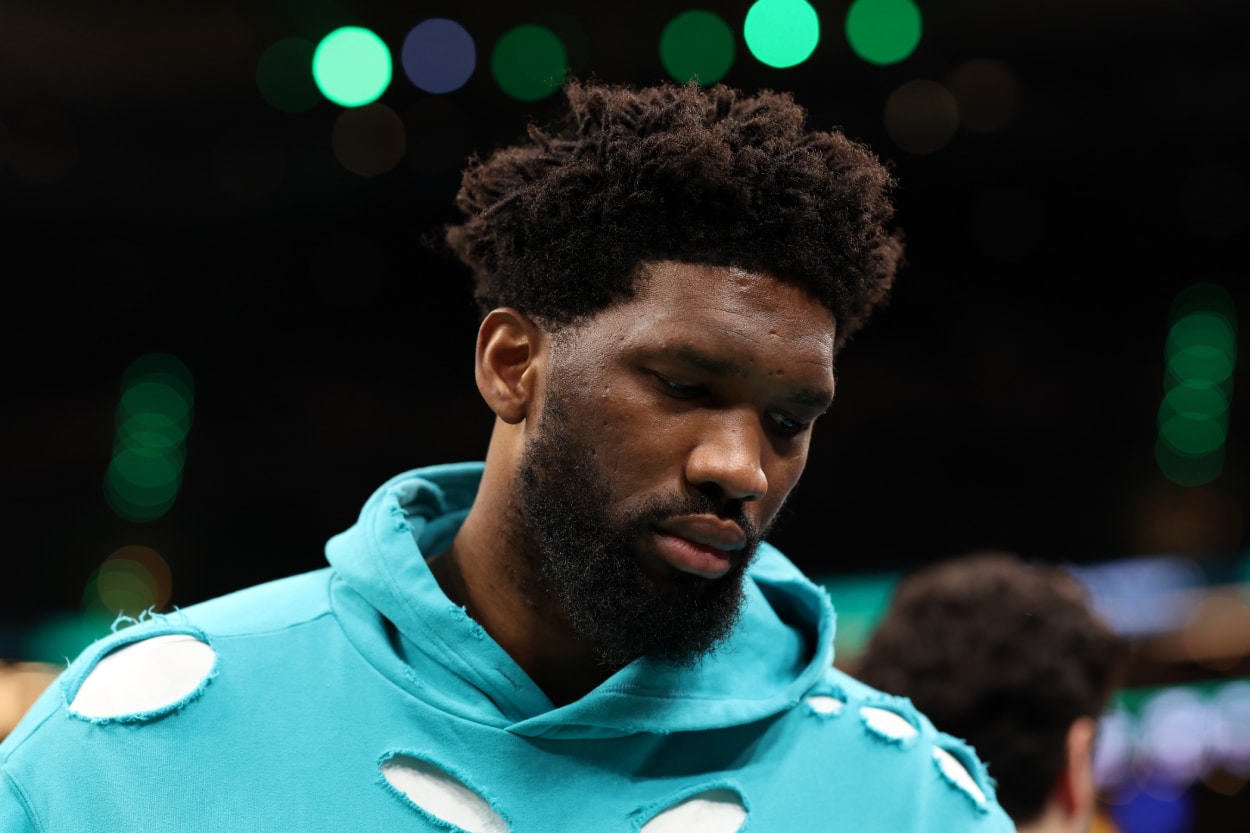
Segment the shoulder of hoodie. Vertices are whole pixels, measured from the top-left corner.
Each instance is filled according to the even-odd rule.
[[[913,832],[933,830],[948,833],[965,830],[989,833],[1015,833],[1016,828],[997,802],[994,781],[973,748],[961,739],[939,731],[906,697],[897,697],[869,686],[832,665],[807,693],[800,708],[829,720],[838,749],[826,748],[821,755],[826,766],[840,756],[839,765],[825,769],[845,771],[856,795],[871,807],[873,796],[883,789],[900,818],[915,814],[907,823]],[[804,574],[776,548],[764,542],[749,572],[761,589],[786,586],[807,591],[803,596],[829,607],[828,592]],[[911,801],[904,797],[910,789]]]
[[[201,630],[207,635],[223,637],[253,635],[288,629],[331,614],[330,585],[335,573],[329,566],[249,587],[175,611],[162,617],[166,624],[174,624],[181,620]]]
[[[333,571],[327,567],[256,585],[166,613],[143,612],[137,617],[119,617],[111,632],[86,646],[46,689],[0,746],[0,765],[4,764],[55,715],[68,711],[76,693],[104,658],[129,646],[163,637],[187,636],[205,645],[216,655],[232,638],[274,636],[280,638],[282,633],[333,615],[329,594]],[[134,719],[146,719],[148,715],[139,714]]]
[[[0,744],[0,829],[40,830],[34,805],[52,795],[63,800],[76,773],[110,754],[108,739],[116,734],[99,729],[104,724],[120,727],[143,725],[180,710],[200,697],[216,676],[220,658],[240,651],[282,652],[293,644],[283,637],[320,622],[334,623],[329,593],[334,571],[328,567],[260,584],[167,613],[144,612],[137,617],[119,616],[111,632],[90,644],[57,676]],[[93,680],[107,693],[93,702],[101,711],[84,715],[79,696]],[[298,637],[305,641],[324,638],[320,630]],[[48,759],[76,763],[49,769]],[[139,704],[127,710],[126,702]]]
[[[912,831],[968,831],[1014,833],[1016,828],[997,801],[994,781],[973,748],[964,741],[941,731],[905,697],[895,696],[867,685],[833,666],[806,695],[804,707],[821,715],[837,727],[822,755],[828,775],[855,784],[848,792],[871,805],[877,801],[872,796],[893,805],[881,812],[894,815]]]

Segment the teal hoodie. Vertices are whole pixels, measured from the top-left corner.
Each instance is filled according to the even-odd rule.
[[[55,833],[392,831],[702,833],[824,831],[1015,831],[994,798],[992,781],[966,744],[939,733],[904,700],[873,691],[832,667],[834,614],[826,594],[766,543],[750,571],[742,618],[726,642],[692,669],[643,658],[621,670],[583,698],[558,709],[481,627],[442,594],[424,559],[448,546],[467,514],[482,474],[477,463],[431,467],[398,475],[372,494],[355,525],[327,543],[329,567],[247,589],[165,615],[149,615],[88,647],[52,685],[0,747],[0,832]]]

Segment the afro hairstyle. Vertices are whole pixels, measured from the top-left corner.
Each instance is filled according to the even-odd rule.
[[[902,232],[892,228],[894,176],[865,145],[849,139],[840,129],[814,130],[807,126],[808,114],[789,94],[764,90],[750,96],[728,86],[667,83],[646,87],[569,80],[562,86],[567,108],[548,125],[530,124],[524,140],[468,162],[455,203],[464,221],[446,226],[444,242],[473,273],[475,298],[482,314],[501,306],[514,307],[552,330],[581,321],[610,305],[631,298],[647,264],[666,260],[747,269],[803,286],[833,314],[837,327],[835,346],[840,348],[888,295],[903,256]]]

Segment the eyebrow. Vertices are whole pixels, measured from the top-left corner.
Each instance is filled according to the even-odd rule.
[[[746,367],[734,360],[710,355],[689,345],[681,345],[672,349],[671,354],[682,361],[713,374],[746,378],[748,374]],[[787,401],[803,406],[827,409],[832,403],[831,391],[804,387],[791,390],[786,396]]]

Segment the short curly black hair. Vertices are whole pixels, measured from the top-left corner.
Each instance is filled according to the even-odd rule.
[[[901,231],[893,228],[895,178],[869,149],[837,130],[809,130],[807,113],[789,94],[765,90],[751,96],[728,86],[668,83],[642,88],[573,79],[562,87],[568,108],[548,126],[530,125],[524,142],[469,160],[455,204],[466,218],[445,228],[445,242],[474,273],[476,299],[483,314],[499,306],[513,306],[553,329],[573,323],[632,295],[643,264],[664,260],[744,268],[803,285],[833,313],[837,325],[836,346],[841,347],[887,297],[903,255]]]
[[[871,686],[907,698],[941,730],[971,743],[996,782],[998,800],[1017,825],[1029,823],[1042,812],[1050,790],[1065,764],[1067,730],[1078,717],[1101,717],[1127,669],[1128,646],[1097,613],[1083,583],[1058,565],[1028,562],[1012,552],[983,551],[939,562],[904,576],[854,668],[854,676]]]

